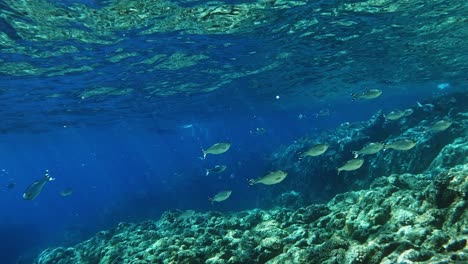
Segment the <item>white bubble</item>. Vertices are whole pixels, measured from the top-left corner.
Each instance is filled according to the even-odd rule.
[[[278,95],[277,94],[275,98],[277,99],[280,99],[280,96]]]

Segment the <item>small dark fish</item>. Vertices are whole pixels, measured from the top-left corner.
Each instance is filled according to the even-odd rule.
[[[62,197],[66,197],[72,195],[74,191],[73,190],[72,188],[68,188],[63,190],[59,193]]]
[[[25,191],[23,195],[23,198],[26,200],[32,200],[34,199],[41,193],[42,189],[47,182],[55,180],[55,179],[50,176],[48,172],[48,170],[47,169],[44,178],[40,180],[33,182]]]
[[[10,190],[15,188],[16,184],[15,182],[11,182],[7,184],[6,187],[7,189],[11,189]]]

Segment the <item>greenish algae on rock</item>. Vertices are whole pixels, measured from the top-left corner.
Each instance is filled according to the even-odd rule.
[[[379,114],[368,122],[351,129],[339,129],[334,133],[329,133],[330,137],[342,139],[334,147],[340,151],[350,152],[354,147],[377,137],[417,137],[419,142],[412,152],[389,151],[385,153],[380,152],[368,161],[372,164],[364,174],[368,183],[360,185],[356,182],[351,188],[360,187],[358,191],[349,191],[338,194],[325,204],[306,204],[303,193],[295,191],[294,180],[283,186],[288,191],[276,197],[279,207],[268,210],[252,210],[226,214],[217,212],[199,213],[192,211],[171,211],[164,213],[160,220],[135,224],[121,223],[114,229],[99,232],[95,237],[69,248],[51,248],[42,252],[36,260],[36,264],[95,263],[230,263],[337,263],[467,263],[468,208],[468,142],[466,106],[455,102],[448,96],[437,99],[435,112],[427,113],[420,109],[399,124],[384,124]],[[419,132],[436,118],[449,114],[456,123],[451,130],[443,133]],[[338,161],[327,161],[330,157],[325,155],[321,161],[323,165],[331,166]],[[293,155],[285,154],[281,160],[287,164]],[[298,173],[295,181],[307,186]],[[297,146],[293,145],[289,151],[294,154]],[[418,157],[418,163],[407,163]],[[388,164],[384,168],[378,164]]]
[[[269,210],[252,210],[226,214],[215,212],[204,213],[173,211],[166,212],[159,221],[149,221],[137,224],[121,223],[113,230],[99,232],[95,237],[69,248],[53,248],[43,251],[37,259],[36,264],[95,263],[230,263],[412,263],[441,263],[468,262],[467,236],[468,232],[467,194],[468,190],[468,162],[440,172],[436,175],[422,174],[395,174],[375,179],[369,189],[339,194],[326,204],[316,204],[297,209],[277,208]],[[468,148],[466,142],[451,147]]]
[[[262,208],[277,204],[277,197],[281,196],[285,190],[293,190],[299,193],[304,202],[309,203],[319,200],[327,201],[337,194],[351,190],[367,189],[374,179],[385,175],[411,173],[411,174],[434,173],[468,162],[468,149],[458,146],[467,140],[468,134],[468,119],[464,113],[468,112],[468,93],[454,93],[433,98],[421,103],[433,106],[430,111],[416,104],[412,107],[414,111],[412,115],[403,118],[396,122],[387,122],[380,111],[366,121],[353,123],[344,123],[337,128],[319,133],[311,134],[294,141],[291,145],[283,147],[271,155],[270,159],[273,167],[281,168],[289,173],[289,179],[280,186],[263,190],[259,203]],[[366,160],[361,168],[350,172],[343,172],[337,175],[336,169],[347,161],[353,158],[353,152],[371,142],[388,143],[404,139],[409,139],[417,143],[411,150],[401,151],[391,149],[381,150],[376,154],[361,156]],[[309,157],[301,159],[299,153],[320,142],[325,142],[329,144],[329,149],[319,157]],[[430,128],[434,122],[448,118],[454,122],[450,128],[442,132],[434,132]]]

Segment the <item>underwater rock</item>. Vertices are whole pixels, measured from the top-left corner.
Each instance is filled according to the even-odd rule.
[[[436,173],[430,179],[431,171],[420,174],[396,174],[386,177],[379,177],[372,182],[371,189],[347,192],[337,195],[326,204],[314,204],[295,209],[278,207],[268,210],[257,209],[232,213],[182,211],[176,210],[167,212],[157,221],[148,221],[136,224],[122,223],[112,230],[99,232],[95,237],[71,247],[58,247],[44,250],[37,258],[35,264],[96,263],[227,263],[331,263],[439,263],[468,262],[468,249],[467,245],[468,225],[467,195],[468,187],[468,162]]]
[[[290,145],[280,149],[270,156],[273,167],[282,168],[290,174],[290,179],[279,186],[275,186],[263,191],[259,206],[266,207],[278,205],[273,202],[287,190],[294,190],[300,194],[304,205],[319,201],[327,201],[337,194],[352,190],[368,188],[375,178],[396,174],[428,174],[430,178],[448,168],[468,162],[468,122],[465,115],[468,111],[468,93],[458,93],[435,98],[422,103],[434,105],[434,109],[428,113],[419,107],[415,107],[412,115],[404,117],[397,121],[386,122],[382,112],[378,112],[367,121],[344,124],[335,129],[301,138],[295,141]],[[408,150],[402,151],[391,149],[382,150],[374,154],[362,156],[365,160],[361,168],[354,171],[340,173],[336,176],[336,169],[354,157],[352,152],[362,148],[371,142],[387,143],[407,139],[417,143],[414,147]],[[319,143],[325,143],[329,145],[327,152],[319,156],[303,158],[299,155],[311,146]],[[449,118],[452,124],[447,130],[436,132],[432,131],[431,126],[435,121]]]
[[[390,123],[386,122],[381,111],[365,122],[344,125],[312,139],[304,138],[272,155],[272,165],[289,172],[291,180],[263,189],[260,206],[271,209],[265,210],[256,209],[231,213],[183,211],[175,210],[165,212],[158,221],[148,221],[136,224],[122,222],[112,230],[98,232],[95,237],[74,246],[46,249],[37,257],[36,264],[95,263],[222,263],[230,264],[247,263],[416,263],[468,263],[467,237],[468,233],[468,135],[466,131],[466,119],[468,95],[460,93],[455,101],[443,96],[423,104],[435,105],[430,112],[415,107],[413,114]],[[365,156],[366,161],[361,168],[337,175],[336,169],[353,156],[352,152],[370,142],[389,142],[407,138],[417,142],[411,150],[399,151],[390,149]],[[329,143],[329,149],[323,155],[298,159],[298,153],[319,142]],[[430,130],[430,124],[449,116],[453,124],[446,130],[435,133]],[[327,201],[322,203],[311,203],[316,200]]]
[[[275,203],[277,206],[291,208],[297,208],[304,204],[303,196],[301,193],[294,191],[290,191],[282,194],[277,197]]]
[[[461,138],[456,138],[453,142],[443,147],[437,157],[433,160],[428,169],[428,170],[433,171],[440,170],[444,168],[450,168],[459,164],[468,163],[468,142],[467,137],[459,137]]]

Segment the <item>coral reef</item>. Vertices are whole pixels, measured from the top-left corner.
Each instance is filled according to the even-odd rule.
[[[149,221],[137,224],[121,223],[113,230],[99,232],[96,236],[73,247],[46,249],[37,259],[36,264],[95,263],[211,263],[331,263],[441,263],[468,262],[467,238],[468,234],[468,195],[468,162],[463,163],[432,175],[428,172],[417,174],[406,173],[380,177],[373,180],[368,190],[351,191],[337,195],[326,204],[316,204],[295,209],[281,207],[268,210],[254,210],[223,214],[217,212],[199,213],[192,211],[168,211],[157,221]],[[467,140],[443,147],[456,152],[468,149]],[[434,164],[443,163],[445,151],[441,151]]]
[[[272,167],[282,169],[288,172],[288,178],[280,185],[262,189],[260,206],[266,207],[278,204],[276,197],[290,190],[300,193],[305,203],[328,200],[337,194],[347,191],[368,188],[373,180],[384,175],[409,173],[416,174],[440,171],[468,161],[468,149],[456,146],[468,140],[466,111],[468,113],[468,94],[463,93],[440,96],[422,103],[422,106],[431,105],[430,109],[415,105],[412,114],[395,121],[385,120],[382,112],[377,113],[367,121],[355,123],[346,123],[333,130],[299,139],[292,144],[277,151],[271,157]],[[416,142],[415,147],[407,151],[400,151],[389,149],[370,155],[359,156],[366,160],[360,169],[349,172],[343,172],[337,175],[337,168],[353,157],[352,152],[360,149],[368,143],[373,142],[387,143],[398,139],[410,139]],[[317,143],[326,143],[330,145],[329,150],[319,157],[308,157],[300,159],[298,153]],[[439,132],[432,131],[430,128],[437,120],[449,119],[454,123],[447,130]]]
[[[414,110],[414,114],[399,121],[387,123],[380,112],[367,122],[356,124],[348,124],[316,140],[329,142],[334,154],[322,155],[304,162],[295,160],[298,152],[311,142],[305,139],[290,146],[284,151],[275,154],[276,162],[292,174],[285,182],[265,190],[265,197],[274,198],[276,207],[268,210],[258,209],[232,213],[181,211],[168,211],[157,221],[149,221],[137,224],[121,223],[113,230],[99,232],[95,237],[71,247],[50,248],[42,252],[36,260],[36,264],[95,263],[191,263],[228,264],[243,263],[350,263],[468,263],[468,194],[468,137],[466,127],[467,108],[464,104],[468,99],[468,95],[459,95],[456,100],[447,96],[436,99],[429,111],[422,107]],[[365,168],[337,175],[336,166],[352,156],[351,151],[370,141],[386,141],[400,138],[410,138],[418,142],[413,149],[406,151],[386,150],[366,158]],[[306,195],[313,186],[309,174],[318,174],[334,178],[322,191],[332,193],[339,193],[326,203],[311,204]],[[453,123],[449,130],[436,132],[427,130],[434,122],[448,117]]]

